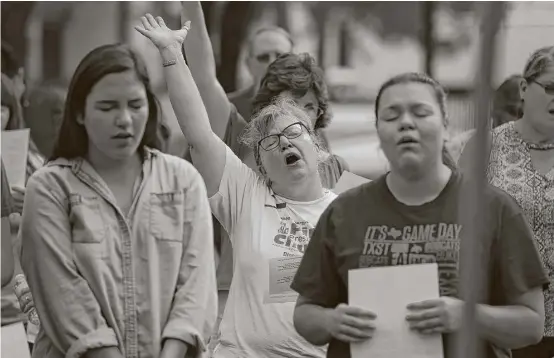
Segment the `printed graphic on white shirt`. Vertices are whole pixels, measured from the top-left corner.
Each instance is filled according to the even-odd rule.
[[[314,229],[307,221],[293,221],[289,215],[283,215],[277,232],[274,236],[272,246],[282,251],[282,257],[277,257],[269,260],[269,292],[265,295],[264,303],[274,303],[295,302],[299,295],[289,287],[293,280]]]

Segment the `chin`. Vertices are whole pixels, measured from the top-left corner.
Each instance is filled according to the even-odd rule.
[[[403,155],[398,161],[396,167],[403,172],[418,172],[422,170],[423,168],[423,160],[419,156],[413,155]]]
[[[132,157],[137,153],[137,149],[128,148],[120,149],[122,148],[117,148],[108,155],[115,160],[120,161],[122,161],[128,159]]]

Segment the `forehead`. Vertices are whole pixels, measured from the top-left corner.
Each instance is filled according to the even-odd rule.
[[[273,52],[286,53],[291,51],[291,43],[289,39],[282,33],[278,31],[272,30],[262,32],[255,37],[252,42],[252,52],[254,55],[269,52]]]
[[[146,96],[146,91],[144,85],[133,71],[125,71],[127,72],[109,74],[100,79],[92,88],[89,94],[88,98],[95,100],[114,100],[134,98],[142,98]]]
[[[317,98],[313,90],[309,89],[303,96],[299,97],[300,96],[295,96],[292,91],[288,90],[281,93],[279,97],[285,98],[289,98],[301,106],[308,104],[317,104],[318,102]]]
[[[282,116],[277,117],[275,121],[268,126],[267,131],[270,135],[271,134],[279,133],[288,126],[294,123],[299,122],[299,120],[293,117],[289,116],[282,115]]]
[[[411,82],[409,83],[402,83],[393,85],[384,90],[381,96],[379,105],[381,109],[394,106],[402,106],[416,103],[438,106],[437,99],[434,90],[431,85],[420,83]]]

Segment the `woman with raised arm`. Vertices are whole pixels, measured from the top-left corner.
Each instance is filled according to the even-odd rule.
[[[406,308],[406,319],[415,334],[442,334],[445,358],[453,357],[451,347],[460,328],[464,304],[459,295],[460,244],[464,237],[464,229],[459,220],[460,199],[464,192],[465,182],[460,174],[446,165],[442,154],[447,136],[446,95],[440,84],[423,74],[409,73],[393,77],[380,87],[375,105],[377,131],[383,150],[391,165],[390,172],[373,182],[360,186],[340,195],[328,208],[319,221],[291,287],[300,294],[294,317],[295,326],[300,334],[314,344],[329,344],[328,358],[350,358],[350,343],[370,340],[383,324],[378,321],[380,313],[349,306],[348,270],[371,267],[437,263],[440,298],[411,303]],[[489,358],[510,357],[509,349],[526,346],[538,342],[542,335],[544,316],[543,286],[549,283],[533,241],[533,235],[518,205],[504,192],[489,186],[484,190],[483,202],[487,216],[484,220],[488,225],[479,242],[486,261],[488,285],[476,308],[476,317],[481,346]]]
[[[172,106],[181,127],[190,144],[193,162],[205,179],[212,211],[229,234],[235,254],[234,275],[226,308],[220,329],[220,341],[214,352],[214,357],[324,357],[323,347],[315,347],[295,332],[293,325],[293,313],[296,296],[285,283],[279,283],[280,268],[292,267],[300,261],[312,230],[323,211],[336,196],[322,187],[317,164],[327,157],[319,145],[306,112],[289,100],[271,104],[259,112],[249,125],[245,142],[253,148],[261,177],[249,168],[213,133],[201,97],[181,52],[181,46],[188,32],[190,22],[182,29],[175,31],[168,29],[160,17],[155,19],[149,14],[142,18],[143,27],[135,28],[157,46],[163,59],[164,71]]]
[[[190,162],[159,152],[157,132],[159,106],[152,92],[145,65],[141,58],[126,45],[105,45],[95,49],[85,56],[75,71],[69,87],[60,134],[49,162],[29,179],[22,220],[22,263],[42,323],[32,356],[39,358],[139,358],[167,358],[200,357],[206,352],[205,343],[216,320],[216,291],[212,240],[206,240],[212,233],[211,217],[204,182]]]

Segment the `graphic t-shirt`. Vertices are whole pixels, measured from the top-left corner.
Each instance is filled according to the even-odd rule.
[[[280,197],[271,190],[264,181],[227,148],[225,168],[218,193],[210,198],[211,210],[228,233],[233,246],[234,258],[234,274],[227,303],[221,324],[219,344],[214,351],[214,358],[229,357],[325,357],[325,348],[312,345],[297,333],[293,325],[293,315],[297,294],[290,289],[290,285],[317,221],[325,209],[337,196],[328,190],[320,199],[309,202],[297,202]]]
[[[335,308],[339,303],[348,303],[348,271],[357,268],[428,263],[437,263],[439,271],[439,286],[441,296],[457,297],[459,292],[459,251],[464,232],[458,218],[458,209],[463,180],[459,174],[453,173],[448,183],[436,199],[420,206],[408,206],[398,201],[389,190],[384,177],[341,194],[322,215],[291,287],[303,296],[324,307]],[[483,254],[488,257],[487,274],[489,286],[483,294],[485,304],[505,305],[508,294],[520,294],[549,283],[532,240],[533,234],[515,201],[503,192],[488,185],[483,199],[486,210],[488,226],[481,242]],[[350,346],[346,343],[332,339],[329,345],[327,357],[350,358]],[[509,357],[509,353],[482,341],[487,357]],[[454,336],[443,335],[446,358]]]

